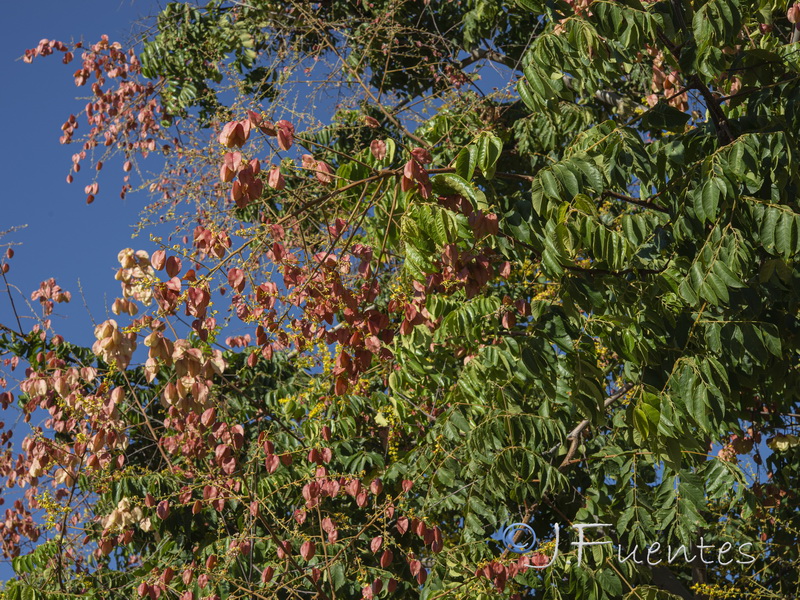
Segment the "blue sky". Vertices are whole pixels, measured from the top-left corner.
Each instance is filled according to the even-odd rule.
[[[124,43],[132,37],[134,23],[157,11],[160,3],[153,0],[34,0],[27,2],[3,3],[4,34],[0,40],[0,69],[4,94],[0,94],[0,114],[4,115],[5,142],[0,151],[0,173],[3,183],[0,217],[0,231],[27,224],[27,228],[0,238],[0,249],[13,242],[15,255],[10,264],[9,283],[19,288],[24,296],[12,289],[20,314],[31,314],[25,303],[42,280],[52,277],[74,296],[70,305],[57,305],[54,328],[71,341],[90,345],[93,340],[92,323],[77,286],[80,280],[90,312],[98,322],[106,319],[106,309],[120,293],[119,282],[114,280],[118,251],[127,245],[137,249],[151,246],[144,236],[131,241],[132,226],[147,195],[130,193],[125,201],[118,198],[122,173],[118,162],[106,162],[100,180],[101,192],[91,206],[85,203],[84,186],[92,182],[93,171],[87,163],[70,186],[65,180],[71,165],[71,155],[80,149],[77,145],[59,145],[60,127],[72,112],[77,115],[86,103],[76,98],[87,95],[88,89],[75,87],[72,75],[79,65],[80,55],[68,66],[56,55],[38,58],[30,65],[19,60],[26,48],[35,47],[42,38],[94,43],[105,33],[112,39]],[[12,326],[15,322],[5,287],[0,279],[0,323]],[[86,131],[85,123],[76,133],[76,138]],[[32,322],[22,324],[27,332]]]
[[[76,98],[87,95],[86,88],[76,88],[72,77],[81,55],[69,65],[63,65],[59,56],[42,57],[27,65],[20,59],[26,49],[35,47],[42,38],[94,43],[104,34],[123,43],[132,37],[132,24],[159,9],[155,0],[36,0],[4,3],[1,12],[5,26],[0,42],[0,74],[3,92],[0,96],[0,112],[3,116],[4,142],[0,151],[0,179],[4,184],[0,200],[0,232],[23,225],[28,227],[0,238],[2,253],[10,243],[15,251],[7,277],[26,332],[34,322],[24,318],[31,313],[26,304],[41,281],[55,276],[59,284],[74,295],[70,305],[57,305],[54,327],[69,340],[89,346],[94,340],[89,310],[96,320],[105,320],[106,309],[120,293],[119,282],[114,280],[118,251],[127,245],[137,248],[148,246],[148,239],[131,240],[131,227],[146,199],[144,194],[130,194],[124,202],[117,193],[122,174],[118,160],[104,166],[100,195],[92,205],[85,204],[84,186],[91,182],[92,171],[86,164],[71,185],[65,182],[77,144],[63,147],[59,142],[61,124],[86,104]],[[16,328],[16,322],[4,284],[0,279],[0,323]],[[9,564],[0,563],[0,581],[12,575]],[[79,293],[78,280],[86,296],[88,312]],[[1,414],[0,419],[11,420],[12,414]]]

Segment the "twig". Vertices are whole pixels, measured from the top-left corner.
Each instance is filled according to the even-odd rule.
[[[0,268],[0,274],[2,274],[3,279],[6,285],[6,290],[8,294],[13,312],[21,335],[25,335],[21,333],[23,329],[21,323],[11,291],[4,271]]]
[[[667,214],[669,214],[669,210],[665,208],[656,205],[651,202],[612,191],[607,190],[602,192],[602,197],[610,197],[640,206]]]

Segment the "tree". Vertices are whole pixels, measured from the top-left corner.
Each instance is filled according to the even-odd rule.
[[[91,350],[58,337],[48,316],[69,295],[50,279],[32,296],[42,304],[41,322],[28,333],[6,323],[0,345],[12,370],[27,364],[18,387],[0,395],[4,409],[16,405],[32,426],[16,456],[6,431],[2,473],[22,492],[2,524],[3,550],[19,577],[6,583],[5,598],[427,598],[796,598],[798,581],[798,394],[800,209],[797,204],[800,101],[799,5],[731,0],[444,2],[407,0],[210,2],[202,6],[169,3],[133,51],[105,39],[83,50],[75,83],[91,85],[93,95],[83,115],[90,127],[72,170],[101,150],[125,153],[123,195],[135,166],[155,198],[148,211],[175,225],[173,237],[119,253],[117,320],[98,324]],[[68,63],[76,48],[44,39],[26,58],[60,52]],[[161,155],[165,171],[150,181],[139,166],[149,152]],[[72,143],[78,116],[65,122],[63,143]],[[87,202],[100,196],[97,178],[87,186]]]

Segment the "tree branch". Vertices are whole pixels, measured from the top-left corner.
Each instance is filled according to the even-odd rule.
[[[736,138],[731,131],[727,118],[722,110],[718,100],[696,73],[686,77],[686,83],[689,89],[694,89],[700,92],[704,99],[716,131],[718,139],[721,145],[727,145],[733,142]],[[676,60],[680,60],[680,46],[675,45],[662,30],[658,28],[657,36],[668,49]],[[680,29],[685,37],[687,29],[683,18],[682,9],[677,0],[672,0],[673,10]]]
[[[622,194],[608,190],[602,192],[602,197],[610,197],[640,206],[667,214],[669,214],[669,210],[665,208],[656,205],[649,201]]]
[[[610,190],[602,191],[601,198],[610,197],[660,212],[668,215],[670,211],[667,208],[661,207],[648,200],[644,200],[627,195],[621,194]],[[503,179],[513,179],[530,182],[535,181],[536,177],[530,175],[497,171],[495,177]],[[455,168],[445,168],[441,169],[431,169],[428,173],[443,173],[454,172]]]
[[[580,437],[584,430],[590,425],[590,419],[585,419],[578,424],[567,436],[566,440],[571,442],[570,447],[565,457],[559,466],[560,470],[566,467],[569,463],[577,450],[579,443]],[[623,386],[620,390],[606,398],[602,407],[606,409],[633,388],[633,384],[629,383]],[[549,450],[546,454],[551,454],[557,450],[562,444],[558,444]]]

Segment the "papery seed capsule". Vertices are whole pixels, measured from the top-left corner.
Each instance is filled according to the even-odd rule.
[[[386,549],[382,554],[380,560],[380,564],[382,568],[386,568],[392,563],[393,559],[393,553],[390,549]]]
[[[268,583],[272,578],[274,574],[274,568],[268,565],[262,572],[261,581],[264,583]]]
[[[796,24],[800,22],[800,3],[794,3],[787,11],[787,17],[790,23]]]
[[[310,560],[315,554],[315,543],[309,540],[303,543],[300,549],[300,553],[304,560]]]

